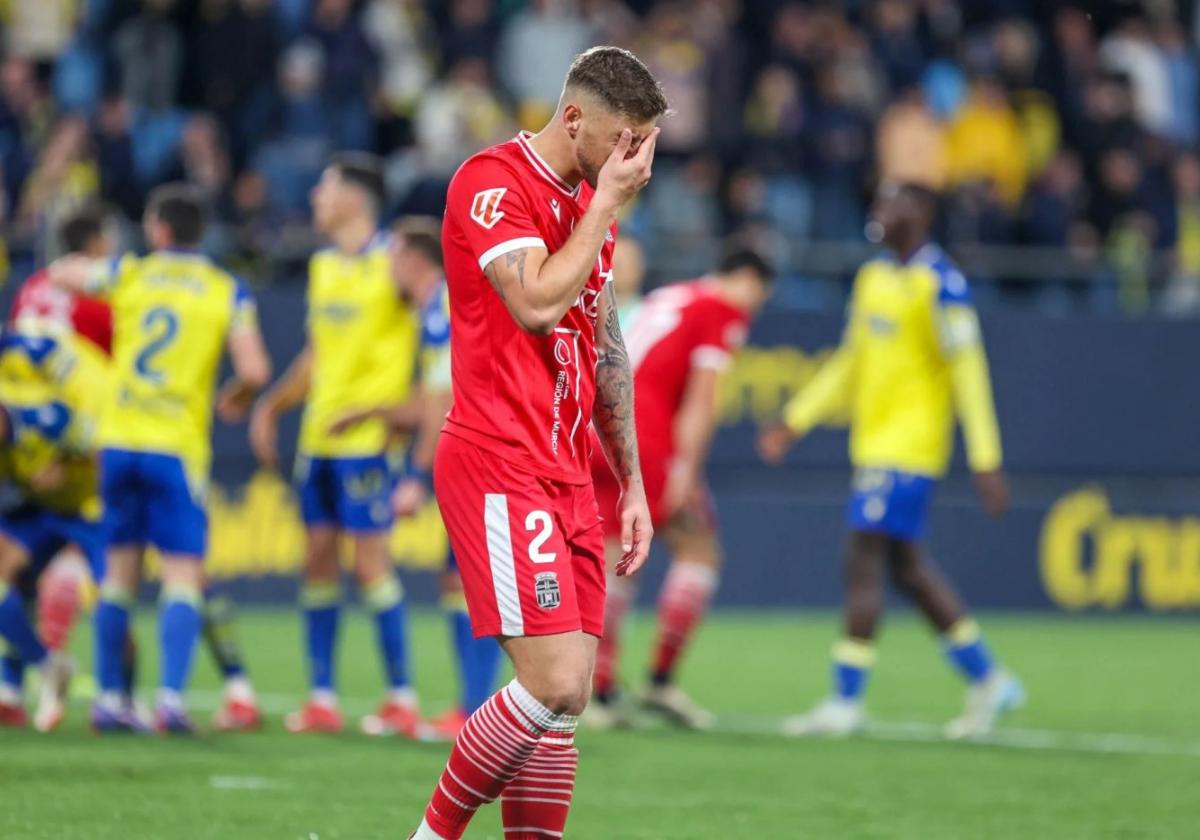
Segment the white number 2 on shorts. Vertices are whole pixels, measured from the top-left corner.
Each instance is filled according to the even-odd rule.
[[[529,555],[532,562],[539,564],[553,563],[556,559],[556,552],[543,552],[542,548],[552,535],[552,519],[548,512],[541,510],[535,510],[530,512],[526,518],[525,525],[527,532],[540,531],[531,541],[529,547]]]

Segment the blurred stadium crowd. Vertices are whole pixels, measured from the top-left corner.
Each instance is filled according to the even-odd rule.
[[[1200,309],[1200,5],[1191,0],[970,0],[846,0],[842,2],[745,0],[8,0],[1,5],[4,52],[0,78],[0,141],[6,257],[18,278],[56,249],[50,235],[68,210],[96,197],[136,220],[149,188],[182,176],[209,190],[218,218],[209,245],[214,254],[257,280],[292,278],[312,247],[307,194],[333,149],[369,149],[387,156],[395,212],[439,213],[450,174],[471,152],[545,120],[555,104],[563,71],[574,55],[593,43],[616,43],[633,48],[662,80],[677,112],[664,126],[653,184],[625,225],[646,244],[655,278],[703,271],[719,233],[756,226],[778,236],[790,274],[841,278],[831,286],[792,284],[784,305],[839,305],[844,277],[863,255],[863,216],[877,176],[900,176],[947,190],[943,236],[975,277],[998,279],[997,295],[1028,298],[1030,279],[1073,281],[1067,302],[1184,312]],[[1036,292],[1038,305],[1053,307],[1059,299]]]

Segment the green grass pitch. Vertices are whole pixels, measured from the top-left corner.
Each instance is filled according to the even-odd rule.
[[[837,628],[832,614],[785,615],[718,614],[704,630],[685,667],[684,683],[723,717],[720,731],[698,735],[661,729],[580,735],[581,771],[567,837],[583,840],[842,838],[1181,838],[1200,831],[1200,669],[1194,622],[1172,619],[985,616],[982,623],[997,651],[1027,683],[1031,703],[1008,719],[993,744],[947,744],[937,739],[935,726],[958,712],[962,690],[924,628],[914,618],[898,616],[887,626],[868,701],[879,727],[873,735],[842,742],[786,740],[770,733],[781,715],[799,711],[826,691],[827,650]],[[233,838],[308,840],[403,838],[414,826],[449,749],[445,744],[419,744],[347,734],[340,737],[288,736],[279,717],[301,697],[303,687],[298,622],[290,611],[261,611],[242,615],[242,639],[271,720],[264,733],[166,741],[155,737],[98,739],[85,730],[85,706],[76,705],[64,730],[49,736],[0,730],[0,836],[3,840]],[[414,624],[414,657],[423,707],[432,714],[449,704],[453,689],[446,627],[434,612],[418,612]],[[349,614],[342,625],[340,676],[348,713],[367,712],[379,694],[379,673],[369,626],[361,615]],[[645,660],[651,623],[644,616],[630,634],[626,673],[632,682]],[[211,710],[218,680],[201,652],[195,680],[197,705]],[[467,838],[502,838],[496,807],[483,809]],[[153,626],[145,609],[139,630],[148,654],[144,677],[153,673]],[[80,631],[74,645],[84,661],[89,641]]]

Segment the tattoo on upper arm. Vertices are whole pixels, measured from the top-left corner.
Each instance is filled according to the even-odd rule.
[[[504,264],[506,268],[515,268],[516,278],[523,289],[525,285],[525,274],[528,249],[524,248],[504,254]],[[503,283],[496,262],[501,258],[497,258],[484,267],[484,273],[495,291],[504,300],[506,296],[503,287]]]
[[[525,284],[525,268],[528,249],[520,249],[506,254],[506,266],[511,267],[516,266],[518,281],[523,288]]]
[[[493,288],[502,300],[506,299],[501,281],[493,263],[489,263],[484,269],[485,275]]]
[[[629,359],[618,320],[618,312],[612,282],[606,284],[603,298],[606,310],[603,323],[597,333],[596,398],[593,418],[595,427],[619,478],[626,479],[640,474],[634,413],[633,378]]]

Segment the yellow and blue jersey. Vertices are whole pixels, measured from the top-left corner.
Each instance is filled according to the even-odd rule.
[[[102,448],[174,456],[185,464],[194,481],[205,482],[211,455],[210,435],[216,379],[228,335],[238,329],[257,329],[256,303],[242,283],[201,254],[188,251],[160,251],[145,257],[125,256],[96,278],[93,291],[107,296],[113,309],[114,329],[113,364],[114,391],[102,415],[99,436]]]
[[[343,416],[354,411],[403,402],[411,391],[422,329],[416,314],[401,298],[392,279],[386,236],[379,234],[358,254],[347,254],[330,248],[319,252],[310,260],[308,296],[308,341],[312,356],[311,384],[301,428],[299,450],[306,458],[359,458],[382,455],[387,445],[387,431],[382,420],[367,421],[339,435],[330,434],[330,427]]]
[[[428,389],[434,391],[447,391],[451,389],[450,323],[448,290],[443,282],[432,297],[420,310],[421,335],[420,376],[423,385]]]
[[[30,504],[62,514],[96,519],[100,512],[96,459],[97,421],[110,387],[108,366],[102,353],[89,353],[90,345],[69,333],[37,335],[10,329],[0,339],[0,398],[10,414],[10,432],[6,447],[4,472]],[[30,482],[34,476],[56,461],[65,469],[65,480],[53,490],[35,490]]]
[[[928,244],[905,263],[884,256],[865,263],[856,277],[842,344],[816,377],[785,409],[784,421],[799,434],[836,416],[849,416],[851,461],[859,470],[900,473],[932,479],[944,475],[952,454],[956,416],[962,423],[970,468],[980,472],[998,469],[1002,458],[989,375],[978,322],[965,278],[938,246]]]

